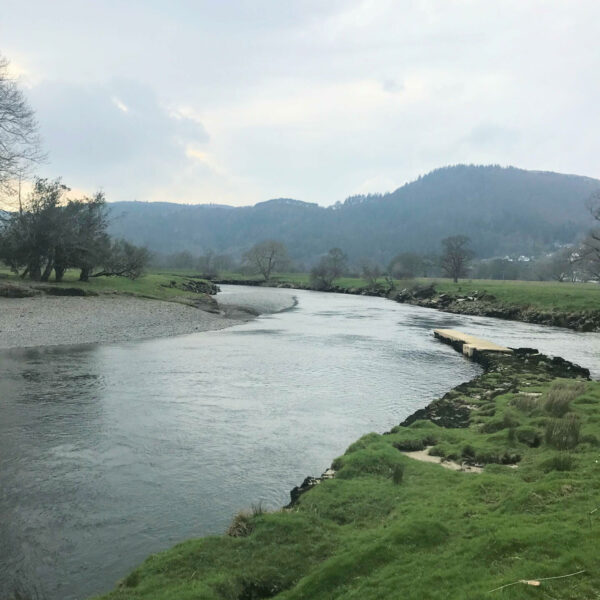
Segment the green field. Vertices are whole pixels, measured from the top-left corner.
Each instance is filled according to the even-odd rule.
[[[600,599],[600,466],[599,461],[600,383],[553,379],[548,374],[533,371],[525,373],[506,367],[484,375],[453,393],[456,399],[478,408],[466,429],[444,429],[428,421],[417,421],[409,427],[396,427],[390,435],[368,434],[350,446],[343,456],[335,460],[336,478],[324,481],[302,497],[296,507],[265,514],[258,510],[237,516],[232,527],[240,537],[227,535],[187,541],[164,553],[151,556],[104,599],[185,600],[199,599],[232,600],[275,598],[282,600],[317,599],[359,600],[522,598]],[[458,461],[471,460],[486,464],[482,474],[459,472],[409,458],[398,449],[418,449],[434,445],[432,452]],[[508,385],[542,396],[502,393],[491,400],[488,392]],[[576,573],[570,577],[542,580],[539,587],[521,583],[492,592],[495,588],[519,581],[560,577]],[[517,462],[516,469],[501,462]]]
[[[575,311],[600,310],[600,285],[589,283],[574,283],[515,281],[485,280],[463,280],[456,284],[449,280],[439,279],[434,281],[437,290],[444,293],[460,293],[467,294],[475,290],[481,291],[485,290],[496,297],[498,301],[511,305],[526,306],[543,309],[553,309],[565,311]]]
[[[71,270],[65,273],[63,282],[57,283],[52,280],[43,285],[59,286],[67,288],[72,287],[80,288],[93,293],[104,294],[121,294],[165,300],[179,301],[198,296],[181,288],[181,284],[195,273],[182,271],[152,271],[135,280],[122,277],[102,277],[92,278],[87,282],[78,281],[79,271]],[[6,270],[0,270],[1,277],[0,282],[5,281],[12,283],[21,283],[28,285],[33,283],[27,280],[23,280]],[[171,281],[175,282],[175,286],[171,286]]]

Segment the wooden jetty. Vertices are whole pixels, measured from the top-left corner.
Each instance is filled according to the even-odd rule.
[[[498,345],[492,342],[458,331],[450,329],[435,329],[434,336],[442,341],[451,345],[468,357],[473,357],[474,353],[479,352],[512,353],[512,349]]]

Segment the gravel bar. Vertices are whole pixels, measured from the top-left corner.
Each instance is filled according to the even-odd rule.
[[[295,300],[290,291],[282,295],[283,290],[241,289],[237,298],[234,286],[222,286],[228,290],[216,298],[221,306],[221,296],[227,297],[220,315],[179,303],[116,295],[77,297],[38,296],[29,298],[0,298],[0,349],[46,346],[69,344],[112,343],[180,335],[197,332],[221,329],[242,323],[261,313],[276,312],[294,306]]]

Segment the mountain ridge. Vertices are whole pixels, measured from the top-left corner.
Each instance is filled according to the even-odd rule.
[[[314,203],[288,198],[275,198],[249,206],[130,202],[110,203],[111,233],[165,254],[186,250],[200,255],[209,250],[238,256],[254,243],[269,238],[279,239],[287,245],[293,258],[309,264],[331,247],[340,246],[354,261],[364,257],[384,263],[400,251],[436,252],[443,237],[460,233],[471,236],[474,251],[482,257],[510,254],[539,254],[559,245],[572,243],[592,225],[585,203],[591,194],[600,189],[600,180],[584,176],[493,165],[455,165],[436,169],[388,193],[352,196],[325,208]]]

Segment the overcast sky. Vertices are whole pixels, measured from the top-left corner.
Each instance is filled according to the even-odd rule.
[[[201,203],[251,204],[275,197],[290,197],[327,205],[356,193],[388,192],[436,167],[457,163],[500,164],[600,177],[600,2],[596,0],[408,0],[324,1],[250,0],[168,1],[1,0],[0,52],[10,59],[37,114],[49,161],[39,170],[46,176],[61,176],[70,187],[88,192],[103,188],[109,200],[138,200]]]

